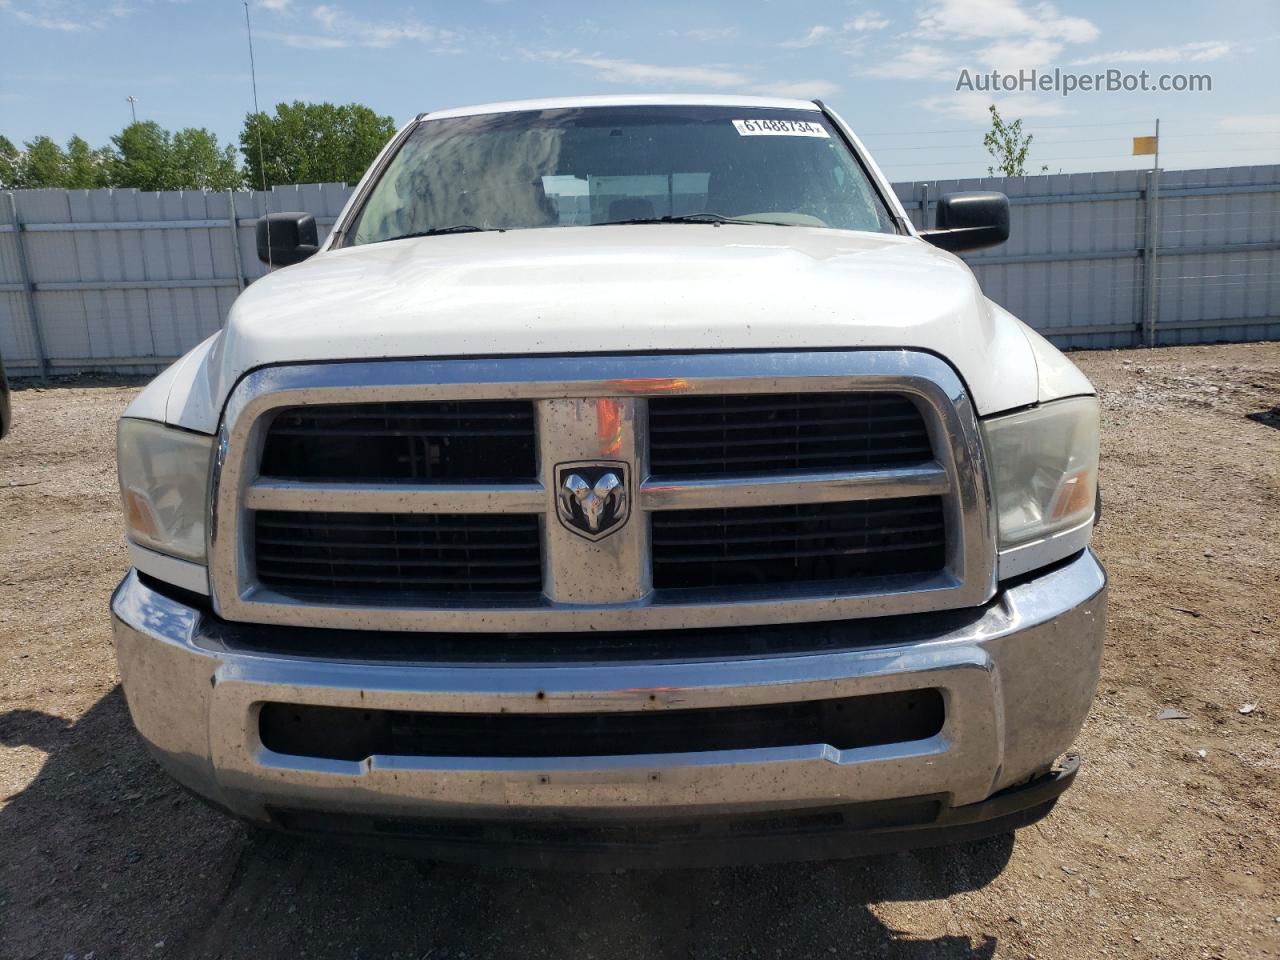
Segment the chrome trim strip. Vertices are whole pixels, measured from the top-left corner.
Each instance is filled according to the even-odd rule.
[[[1000,551],[998,555],[998,576],[1002,580],[1028,573],[1048,565],[1086,548],[1090,541],[1094,520],[1092,515],[1087,521],[1073,528],[1061,531],[1042,539]]]
[[[640,488],[640,507],[645,510],[663,510],[760,506],[881,499],[946,494],[950,489],[950,478],[943,465],[936,463],[916,467],[846,472],[834,471],[764,477],[730,477],[709,479],[645,481]]]
[[[204,565],[166,555],[141,546],[125,538],[130,562],[134,568],[161,581],[201,595],[208,595],[210,591],[208,568]]]
[[[221,428],[208,552],[214,608],[226,619],[278,624],[403,630],[554,631],[581,629],[660,629],[827,620],[975,606],[990,600],[996,585],[994,514],[974,406],[952,367],[933,355],[905,350],[625,355],[346,362],[267,368],[246,375],[228,400]],[[253,577],[252,537],[241,536],[253,506],[308,509],[297,497],[347,510],[376,509],[410,501],[419,510],[443,501],[440,487],[298,484],[286,488],[258,477],[258,461],[270,416],[278,408],[319,403],[512,398],[533,400],[537,409],[540,505],[534,503],[533,489],[469,486],[454,506],[510,495],[506,505],[542,514],[547,589],[538,598],[504,598],[481,605],[466,595],[392,608],[337,596],[320,603],[303,602],[262,587]],[[646,457],[647,397],[692,394],[828,392],[842,390],[890,392],[910,397],[924,414],[937,464],[918,474],[901,471],[837,472],[777,483],[757,476],[719,486],[734,503],[794,502],[800,495],[831,500],[894,496],[897,490],[942,492],[947,539],[946,568],[933,574],[857,581],[843,589],[811,584],[717,591],[654,591],[649,583],[646,511],[688,504],[726,506],[720,495],[648,481]],[[620,411],[619,459],[631,459],[639,508],[617,534],[560,552],[553,491],[547,481],[556,460],[609,459],[600,403]],[[599,587],[581,592],[569,582],[586,573]],[[639,571],[623,572],[621,547]]]
[[[636,601],[601,604],[579,604],[544,600],[537,606],[490,602],[482,606],[467,596],[444,600],[435,606],[371,606],[356,599],[333,596],[325,604],[307,603],[262,586],[250,586],[232,606],[238,615],[221,614],[228,619],[292,626],[297,625],[358,629],[479,631],[484,632],[559,632],[573,630],[679,629],[708,626],[734,626],[886,616],[975,605],[956,601],[965,585],[951,574],[939,574],[870,579],[839,592],[806,583],[807,590],[791,587],[710,595],[707,591],[653,590]]]
[[[343,512],[348,513],[391,513],[404,512],[456,514],[465,513],[542,513],[546,495],[541,483],[512,484],[503,486],[445,485],[410,486],[403,484],[357,483],[322,483],[258,479],[248,486],[244,499],[244,508],[254,510]]]

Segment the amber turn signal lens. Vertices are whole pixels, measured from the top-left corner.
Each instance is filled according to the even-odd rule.
[[[1053,518],[1056,519],[1084,512],[1086,508],[1092,508],[1096,487],[1091,469],[1078,471],[1065,479],[1059,491],[1052,513]]]

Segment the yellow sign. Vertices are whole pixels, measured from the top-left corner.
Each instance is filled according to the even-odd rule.
[[[1132,138],[1132,155],[1153,155],[1157,153],[1158,143],[1158,137],[1154,136],[1141,136]]]

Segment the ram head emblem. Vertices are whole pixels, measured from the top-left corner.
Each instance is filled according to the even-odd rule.
[[[591,540],[599,540],[620,528],[629,516],[629,500],[625,462],[593,461],[562,464],[557,467],[557,512],[563,524],[574,533]]]

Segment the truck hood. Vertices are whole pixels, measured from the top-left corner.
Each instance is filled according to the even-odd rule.
[[[295,362],[417,357],[755,349],[916,348],[938,353],[957,367],[982,414],[1037,402],[1036,358],[1017,320],[988,303],[964,262],[915,238],[812,228],[759,225],[657,224],[543,229],[451,235],[387,242],[326,252],[257,281],[235,302],[222,335],[209,344],[200,389],[193,382],[189,397],[170,397],[169,417],[197,429],[189,404],[208,405],[215,418],[237,380],[252,368]]]

